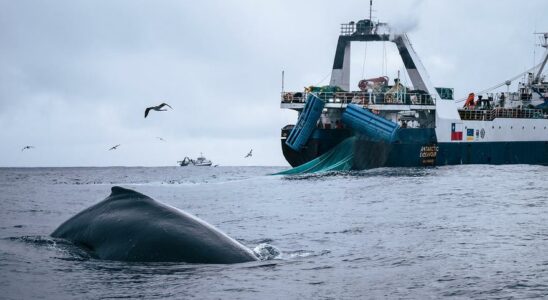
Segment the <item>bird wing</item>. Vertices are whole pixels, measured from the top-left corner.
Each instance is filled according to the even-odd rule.
[[[159,108],[161,108],[165,106],[167,106],[172,109],[173,109],[170,105],[166,103],[163,103],[159,105]]]
[[[146,118],[148,116],[149,112],[152,108],[153,107],[150,107],[146,108],[144,117]]]

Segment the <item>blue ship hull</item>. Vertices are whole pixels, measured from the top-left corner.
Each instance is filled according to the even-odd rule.
[[[354,160],[351,168],[358,170],[381,167],[411,167],[468,164],[529,164],[548,165],[548,141],[524,142],[471,142],[449,143],[438,143],[436,137],[434,129],[400,129],[396,140],[390,143],[370,140],[365,136],[359,135],[354,145]],[[340,142],[351,135],[351,131],[338,129],[324,130],[317,129],[303,149],[297,152],[286,146],[282,138],[282,150],[287,161],[295,167],[314,159],[333,148]]]

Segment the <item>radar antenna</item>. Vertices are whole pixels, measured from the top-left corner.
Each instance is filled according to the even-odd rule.
[[[548,32],[535,32],[534,34],[538,35],[542,35],[539,37],[541,40],[541,44],[539,45],[545,48],[548,48]],[[543,38],[543,42],[542,40]]]
[[[370,0],[370,11],[369,9],[370,14],[368,15],[370,15],[369,20],[373,21],[372,20],[372,14],[373,0]]]

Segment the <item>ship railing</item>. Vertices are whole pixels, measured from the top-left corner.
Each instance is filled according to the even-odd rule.
[[[327,103],[346,104],[355,103],[353,104],[368,105],[435,105],[435,100],[431,95],[422,93],[372,93],[357,91],[359,92],[315,92],[314,94]],[[309,92],[283,92],[281,96],[282,103],[305,103]]]
[[[354,34],[356,30],[355,24],[354,22],[350,22],[352,23],[341,24],[341,30],[340,35],[344,36],[348,36]]]
[[[488,93],[484,94],[484,99],[486,99],[497,102],[504,101],[523,101],[527,102],[532,100],[532,94],[526,94],[515,92],[501,92],[499,93]]]
[[[536,119],[540,119],[545,118],[541,109],[529,109],[517,108],[513,109],[501,108],[497,108],[489,110],[477,110],[459,109],[459,113],[462,120],[470,120],[487,121],[491,121],[497,118],[517,118]]]
[[[342,36],[365,35],[376,34],[379,27],[384,26],[388,24],[379,22],[375,23],[370,20],[366,19],[365,20],[361,20],[357,22],[352,22],[341,24],[340,33],[341,37]]]

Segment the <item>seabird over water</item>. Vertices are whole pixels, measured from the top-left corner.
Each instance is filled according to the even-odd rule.
[[[244,158],[247,158],[252,156],[252,152],[253,150],[252,148],[249,152]]]
[[[173,109],[169,104],[163,103],[157,106],[154,106],[146,108],[144,117],[146,118],[151,110],[160,111],[167,111],[167,109],[161,109],[165,106],[167,106],[172,109]]]
[[[21,149],[22,152],[27,149],[31,149],[36,147],[32,146],[29,145],[24,147]]]
[[[110,148],[109,151],[114,150],[115,150],[121,145],[119,144],[117,145],[116,145]]]
[[[155,137],[159,140],[165,142],[165,140],[161,137]]]

